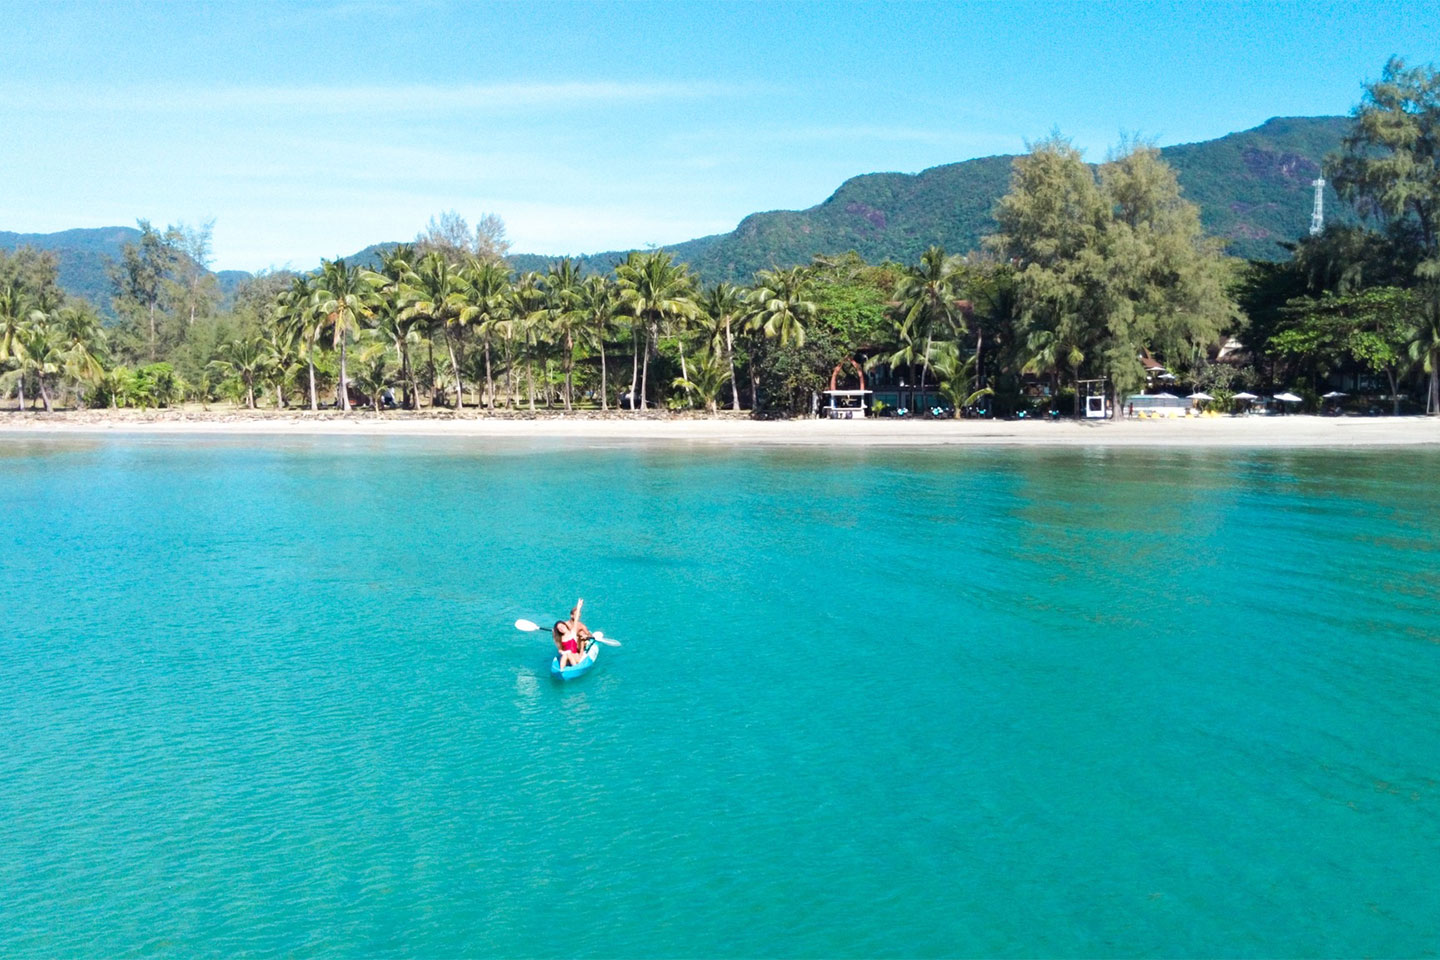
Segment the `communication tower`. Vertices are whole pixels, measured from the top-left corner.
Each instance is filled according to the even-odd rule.
[[[1326,181],[1322,178],[1311,181],[1314,189],[1314,202],[1309,233],[1313,236],[1320,234],[1323,230],[1324,221],[1323,216],[1323,192]]]

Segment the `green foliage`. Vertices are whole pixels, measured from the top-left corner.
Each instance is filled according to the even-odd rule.
[[[1152,147],[1137,145],[1100,167],[1098,179],[1070,143],[1057,135],[1036,145],[1031,154],[1016,161],[1012,189],[995,208],[1000,230],[992,245],[1018,267],[1015,292],[1023,369],[1033,374],[1106,376],[1117,396],[1135,389],[1144,381],[1139,357],[1153,349],[1178,362],[1194,360],[1236,316],[1236,309],[1225,290],[1226,273],[1215,242],[1203,236],[1196,207],[1182,199],[1175,175]]]

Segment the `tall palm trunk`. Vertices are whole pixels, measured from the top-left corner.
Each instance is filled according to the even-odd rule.
[[[281,384],[277,381],[276,385],[277,401],[277,409],[284,409],[284,398]]]
[[[732,411],[737,412],[741,411],[741,406],[735,374],[735,369],[733,353],[733,335],[730,321],[727,316],[725,324],[726,354],[730,372],[730,381],[732,396]]]
[[[307,361],[309,380],[309,389],[310,409],[313,412],[318,410],[318,403],[315,372],[313,353],[307,356]]]
[[[1431,367],[1427,405],[1427,414],[1440,416],[1440,352],[1431,356]]]
[[[247,391],[247,407],[252,410],[256,409],[253,381],[247,379],[246,383]]]
[[[533,359],[527,357],[526,366],[526,376],[529,408],[532,413],[536,412],[536,405],[535,388],[533,368]]]
[[[49,413],[52,412],[52,407],[48,392],[45,386],[45,378],[43,372],[37,375],[37,382],[45,412]]]
[[[608,410],[608,398],[607,377],[606,356],[603,327],[598,341],[601,367],[601,405],[602,411]]]
[[[567,329],[565,337],[565,347],[566,351],[565,362],[565,384],[564,407],[567,412],[572,411],[573,373],[573,355],[574,351],[573,336]]]
[[[630,388],[631,400],[631,411],[637,409],[636,385],[639,381],[639,355],[640,349],[638,332],[632,329],[632,376]]]
[[[18,405],[17,410],[23,413],[25,402],[24,384],[25,378],[23,371],[19,378],[17,386]]]
[[[347,355],[347,345],[346,340],[342,335],[340,345],[341,349],[340,364],[340,382],[339,387],[342,400],[342,410],[347,413],[351,411],[348,386]]]
[[[494,388],[491,361],[491,346],[488,334],[484,342],[484,351],[486,378],[486,393],[484,402],[486,409],[494,409]]]
[[[513,347],[507,339],[507,347],[505,355],[506,365],[505,371],[506,401],[505,405],[507,410],[513,409],[516,399],[513,375],[514,364]]]
[[[458,363],[452,339],[447,332],[446,340],[450,360],[455,379],[455,410],[463,409],[463,384],[460,367]]]
[[[150,359],[152,363],[156,361],[157,357],[157,336],[155,316],[156,304],[153,300],[149,306],[150,351]]]
[[[648,367],[650,356],[650,344],[649,331],[647,330],[643,353],[644,353],[641,370],[641,385],[639,398],[640,402],[640,408],[642,411],[647,409],[648,382]]]
[[[677,337],[677,347],[682,370],[682,379],[689,381],[687,366],[683,345],[683,338]]]

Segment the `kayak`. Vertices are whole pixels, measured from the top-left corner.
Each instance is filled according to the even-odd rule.
[[[598,642],[591,642],[586,650],[582,659],[579,663],[564,669],[560,668],[558,655],[552,659],[550,670],[551,676],[564,680],[574,679],[586,674],[595,663],[601,646]]]

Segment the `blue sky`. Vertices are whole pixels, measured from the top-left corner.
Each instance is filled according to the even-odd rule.
[[[560,254],[668,243],[730,229],[750,211],[818,204],[849,176],[879,170],[913,171],[977,156],[1015,152],[1057,127],[1097,159],[1125,133],[1169,144],[1211,138],[1278,116],[1346,113],[1392,53],[1414,62],[1440,62],[1440,4],[953,3],[501,4],[351,0],[319,3],[0,3],[0,229],[31,232],[116,224],[214,221],[215,267],[302,266],[383,240],[410,238],[438,211],[501,214],[518,251]]]

